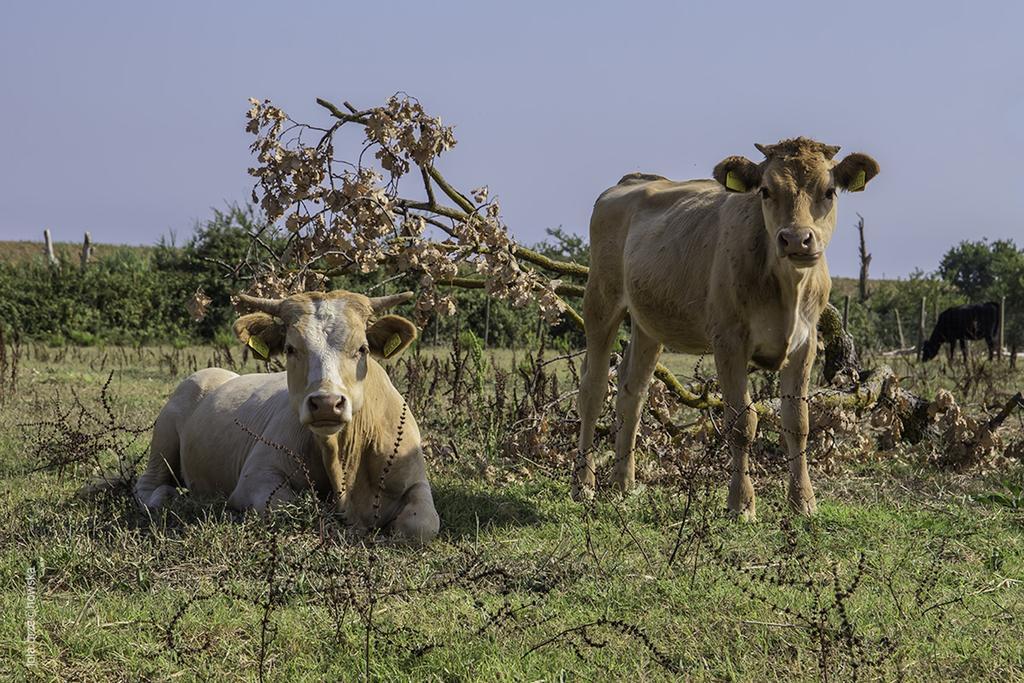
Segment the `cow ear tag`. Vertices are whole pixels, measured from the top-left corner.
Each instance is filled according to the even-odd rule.
[[[747,188],[744,182],[737,177],[732,171],[727,172],[725,185],[727,189],[737,192],[746,192]]]
[[[855,176],[846,190],[850,192],[862,191],[866,184],[866,173],[862,168]]]
[[[254,353],[259,359],[264,361],[269,359],[269,349],[266,343],[259,336],[250,336],[246,343],[252,349]]]
[[[402,341],[401,337],[396,333],[391,336],[386,343],[383,350],[383,354],[385,358],[390,358],[393,353],[398,349]]]

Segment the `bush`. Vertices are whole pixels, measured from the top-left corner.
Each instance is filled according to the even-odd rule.
[[[183,303],[191,292],[192,281],[185,274],[158,270],[151,267],[149,258],[126,251],[119,251],[92,264],[85,270],[64,261],[56,268],[40,263],[0,264],[0,317],[7,326],[31,338],[54,340],[65,339],[77,344],[90,345],[109,341],[137,343],[160,341],[189,335],[188,318]]]
[[[1018,248],[1012,240],[999,240],[990,243],[984,239],[980,241],[964,241],[947,251],[940,264],[938,273],[958,289],[973,303],[989,301],[999,302],[1006,296],[1006,310],[1005,339],[1008,344],[1024,344],[1024,248]]]
[[[921,299],[925,298],[925,336],[929,336],[936,319],[936,312],[940,312],[951,306],[962,304],[967,298],[953,286],[934,275],[929,275],[917,270],[906,280],[880,282],[875,285],[866,306],[851,306],[849,330],[861,347],[877,349],[898,347],[899,337],[896,324],[896,313],[898,309],[904,335],[904,344],[909,347],[917,344]]]
[[[72,343],[81,345],[166,343],[179,345],[190,342],[214,343],[223,347],[236,343],[231,327],[236,315],[230,300],[231,295],[247,287],[249,272],[233,268],[244,261],[254,247],[251,236],[258,233],[264,242],[279,252],[285,238],[255,214],[251,207],[232,205],[197,226],[185,246],[176,246],[171,239],[163,239],[149,252],[140,254],[137,250],[116,249],[103,254],[83,271],[77,261],[63,261],[55,269],[41,260],[0,264],[0,324],[20,331],[22,335],[57,345]],[[491,347],[507,347],[534,343],[540,311],[534,306],[514,310],[507,302],[491,298],[489,305],[484,290],[451,289],[459,310],[455,316],[429,320],[422,331],[426,343],[450,344],[456,333],[471,333]],[[339,275],[331,279],[330,286],[381,295],[385,273]],[[549,230],[550,240],[540,245],[545,253],[556,258],[579,257],[587,245],[577,237]],[[567,320],[549,329],[553,347],[582,346],[584,337]],[[204,319],[198,322],[193,321],[184,305],[199,287],[212,299]],[[416,286],[414,281],[388,284],[387,291]]]

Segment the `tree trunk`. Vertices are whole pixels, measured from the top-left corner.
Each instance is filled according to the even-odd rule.
[[[866,301],[869,296],[868,285],[868,274],[870,262],[872,258],[871,254],[867,253],[864,234],[864,218],[858,213],[858,222],[857,226],[859,234],[859,251],[860,261],[859,288],[860,302]]]

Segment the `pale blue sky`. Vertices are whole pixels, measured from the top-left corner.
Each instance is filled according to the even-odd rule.
[[[627,171],[644,170],[677,178],[708,177],[715,162],[733,153],[760,159],[752,144],[802,134],[875,156],[883,171],[864,193],[844,196],[829,258],[834,275],[856,274],[856,211],[866,216],[873,275],[903,276],[918,267],[931,271],[946,248],[963,238],[1012,238],[1024,243],[1024,200],[1019,169],[1024,146],[1023,3],[793,2],[640,3],[240,2],[6,2],[0,19],[0,123],[6,135],[0,162],[0,239],[38,239],[48,226],[59,240],[78,240],[87,228],[98,242],[152,243],[172,228],[182,237],[214,208],[249,196],[249,138],[243,131],[247,97],[271,98],[297,118],[320,117],[316,95],[370,107],[400,89],[418,97],[428,109],[455,125],[459,144],[438,166],[464,188],[487,183],[502,202],[505,218],[518,238],[533,243],[549,225],[584,233],[594,197]]]

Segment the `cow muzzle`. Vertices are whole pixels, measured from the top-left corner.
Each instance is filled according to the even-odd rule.
[[[316,433],[329,435],[340,431],[343,426],[351,421],[352,416],[351,403],[345,395],[322,392],[318,392],[309,395],[305,400],[303,422]]]
[[[811,267],[821,259],[822,251],[819,241],[812,230],[808,228],[784,228],[777,233],[777,244],[779,255],[788,259],[797,268]]]

